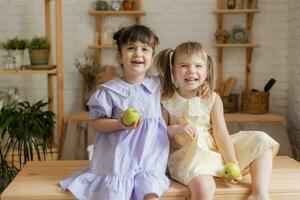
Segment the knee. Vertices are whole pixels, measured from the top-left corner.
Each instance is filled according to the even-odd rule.
[[[197,186],[198,190],[194,190],[193,192],[195,196],[199,197],[199,199],[206,199],[207,197],[211,197],[214,196],[215,190],[216,190],[216,186],[215,183],[205,183],[203,184],[198,184]],[[205,198],[201,198],[201,197],[205,197]]]
[[[209,177],[211,178],[207,178],[201,179],[203,178],[197,178],[190,182],[192,183],[188,185],[191,191],[193,197],[196,197],[196,199],[213,199],[214,194],[216,189],[216,185],[214,180],[213,177]]]
[[[266,133],[261,131],[257,131],[256,135],[255,136],[257,142],[259,142],[266,141],[270,139],[270,136]]]
[[[157,195],[153,193],[149,194],[148,194],[144,196],[143,200],[158,200],[159,199]]]

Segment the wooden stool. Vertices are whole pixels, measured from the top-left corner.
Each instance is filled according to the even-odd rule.
[[[87,168],[89,161],[35,161],[29,162],[23,167],[21,171],[13,181],[6,189],[1,196],[1,200],[22,200],[33,199],[46,200],[63,199],[76,199],[70,192],[66,192],[58,186],[58,181],[81,169]],[[285,156],[275,158],[269,190],[270,195],[272,200],[280,200],[285,199],[292,200],[296,200],[300,199],[300,163],[286,156]],[[242,182],[236,185],[227,183],[220,179],[216,179],[217,188],[215,198],[217,200],[242,200],[246,198],[250,191],[250,176],[247,174]],[[161,198],[163,200],[189,200],[189,191],[187,187],[173,181],[171,186],[164,194]]]

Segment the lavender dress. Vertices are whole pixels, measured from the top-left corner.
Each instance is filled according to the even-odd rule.
[[[154,193],[159,196],[169,187],[170,181],[165,175],[169,150],[169,142],[167,134],[166,126],[162,117],[160,103],[160,80],[156,77],[146,77],[142,84],[130,84],[118,78],[110,81],[103,85],[90,99],[88,103],[90,110],[90,116],[92,119],[105,118],[119,118],[122,112],[129,107],[134,107],[140,111],[142,118],[141,124],[138,128],[130,130],[123,130],[107,133],[97,132],[95,136],[94,145],[94,153],[90,167],[75,174],[59,182],[61,187],[66,190],[70,190],[78,199],[94,200],[142,200],[145,195],[149,193]]]

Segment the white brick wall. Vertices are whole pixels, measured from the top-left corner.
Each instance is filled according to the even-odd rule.
[[[287,97],[288,107],[287,111],[288,115],[288,121],[289,133],[292,139],[293,146],[296,146],[297,149],[293,149],[297,159],[300,160],[300,148],[299,144],[300,136],[300,124],[299,126],[300,118],[300,90],[299,86],[300,82],[300,1],[289,0],[288,29],[289,29],[288,46],[288,60],[289,72],[288,79],[289,77],[288,88],[288,99]]]
[[[261,47],[254,50],[253,59],[253,87],[261,90],[266,82],[271,78],[275,78],[277,82],[271,92],[271,112],[286,115],[287,105],[299,101],[299,97],[291,99],[286,98],[289,84],[288,80],[294,79],[299,81],[299,73],[288,76],[288,66],[295,71],[299,68],[299,48],[294,41],[288,40],[291,35],[297,36],[299,42],[299,15],[294,8],[296,6],[289,6],[289,0],[259,0],[260,13],[254,16],[254,39],[261,43]],[[214,42],[214,34],[216,26],[216,18],[213,12],[215,8],[215,0],[143,0],[142,7],[146,12],[146,16],[142,18],[143,23],[152,27],[160,38],[159,50],[169,47],[173,47],[182,41],[193,40],[201,41],[210,52],[215,56],[215,50],[212,46]],[[64,74],[65,113],[67,114],[81,109],[81,94],[82,80],[74,65],[75,58],[80,58],[86,50],[88,45],[94,42],[94,19],[87,14],[92,0],[63,0]],[[44,30],[43,5],[41,0],[0,0],[0,42],[9,37],[17,36],[29,37],[42,34]],[[38,76],[30,77],[6,77],[0,76],[0,89],[15,86],[20,88],[20,93],[29,100],[35,100],[46,97],[46,79]],[[224,49],[224,78],[234,75],[239,79],[237,90],[242,90],[244,81],[245,61],[245,49]],[[124,25],[132,23],[134,19],[127,17],[106,17],[103,26],[110,25],[117,29],[120,24]],[[230,29],[233,24],[244,24],[246,18],[234,16],[225,16],[225,28]],[[103,55],[104,63],[114,63],[114,52],[106,49]],[[289,92],[294,94],[293,88],[290,82]],[[295,4],[299,5],[298,1],[290,0],[290,4]],[[293,56],[293,62],[288,60],[288,55]],[[293,49],[298,49],[298,59]],[[294,27],[288,26],[288,22]]]

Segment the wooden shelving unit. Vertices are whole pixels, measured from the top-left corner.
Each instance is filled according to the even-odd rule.
[[[135,21],[136,25],[141,23],[141,17],[145,15],[145,11],[141,11],[141,0],[136,0],[135,2],[135,6],[134,10],[126,10],[114,11],[110,10],[102,11],[91,11],[90,10],[89,15],[95,17],[95,41],[93,45],[89,45],[89,48],[91,48],[95,50],[96,54],[96,61],[99,65],[100,64],[102,63],[101,58],[102,49],[114,49],[115,47],[114,45],[110,45],[102,44],[101,38],[102,28],[102,22],[104,17],[109,16],[130,16],[135,17]]]
[[[64,103],[63,82],[63,68],[62,45],[62,0],[44,0],[45,18],[45,33],[48,40],[51,44],[51,13],[50,15],[51,9],[51,2],[55,3],[55,34],[56,38],[55,42],[56,50],[56,68],[49,70],[31,70],[27,69],[21,70],[0,70],[0,75],[47,75],[47,83],[48,87],[47,91],[49,102],[49,110],[54,111],[54,91],[53,87],[54,83],[54,79],[56,76],[57,91],[56,89],[57,100],[56,98],[57,106],[57,111],[55,112],[57,117],[56,124],[57,122],[58,146],[59,153],[61,149],[63,129],[64,117],[64,106],[63,101]],[[52,65],[53,61],[53,56],[50,48],[49,64]]]
[[[215,15],[216,13],[217,19],[217,30],[222,30],[223,28],[223,15],[232,14],[237,14],[241,15],[242,14],[246,15],[247,19],[246,21],[246,25],[248,32],[248,43],[244,44],[232,44],[228,43],[224,44],[215,44],[214,47],[217,48],[217,56],[216,60],[217,70],[217,81],[216,85],[217,89],[220,89],[222,83],[223,69],[223,49],[226,48],[246,48],[246,67],[245,71],[246,75],[245,82],[245,90],[249,90],[251,88],[252,84],[252,58],[253,48],[261,47],[259,43],[253,43],[253,22],[254,14],[259,12],[259,9],[254,9],[253,6],[253,1],[249,0],[247,2],[246,8],[244,9],[224,9],[223,6],[223,0],[217,0],[217,8],[214,12]]]

